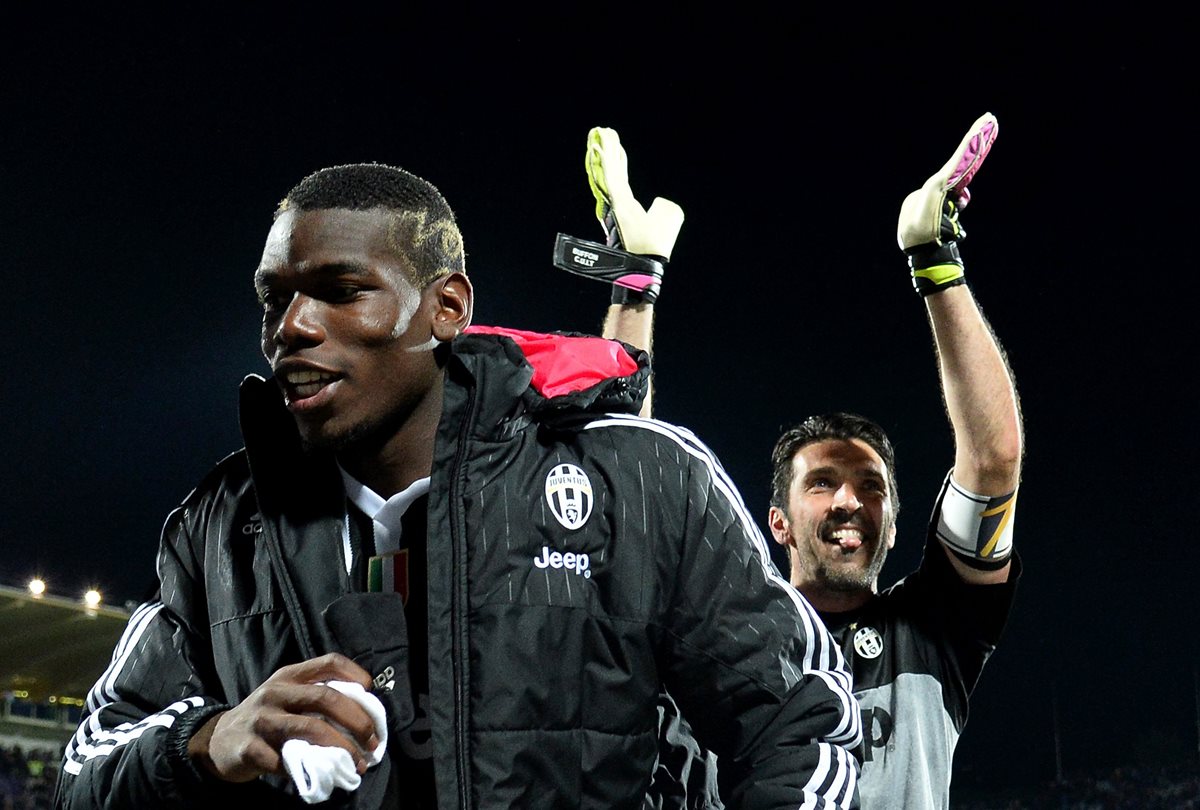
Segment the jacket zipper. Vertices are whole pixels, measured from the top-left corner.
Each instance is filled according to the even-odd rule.
[[[462,484],[465,468],[467,437],[472,422],[477,390],[473,387],[469,389],[465,417],[460,425],[449,490],[450,500],[453,586],[451,620],[451,628],[455,658],[452,662],[454,675],[455,703],[453,715],[458,789],[458,806],[465,810],[469,808],[467,779],[466,722],[467,692],[462,668],[469,659],[464,619],[467,606],[467,556],[464,512],[460,505]]]
[[[263,536],[274,573],[274,577],[279,585],[287,613],[291,621],[302,660],[308,660],[316,656],[315,646],[311,639],[310,631],[290,570],[286,564],[279,535],[276,529],[279,512],[270,513],[263,509],[256,492],[255,503],[262,518]],[[250,478],[253,482],[253,470]]]

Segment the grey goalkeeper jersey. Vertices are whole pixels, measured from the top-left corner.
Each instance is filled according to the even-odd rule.
[[[949,807],[952,755],[967,718],[969,696],[1000,637],[1008,615],[1022,564],[1015,555],[1008,582],[997,585],[967,585],[956,575],[939,543],[930,535],[920,567],[857,611],[821,615],[830,631],[840,641],[854,676],[854,693],[861,705],[864,737],[863,763],[859,784],[863,809],[907,810]]]

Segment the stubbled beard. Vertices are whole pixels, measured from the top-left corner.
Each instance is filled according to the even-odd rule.
[[[373,444],[383,445],[400,427],[407,417],[407,412],[399,412],[371,421],[358,422],[332,435],[317,435],[309,438],[301,434],[301,442],[304,452],[308,454],[329,453],[336,455],[349,451],[353,452],[367,450]]]
[[[866,566],[861,568],[836,565],[834,560],[817,554],[815,549],[820,549],[824,544],[822,526],[804,528],[810,539],[802,542],[821,544],[807,547],[799,562],[802,566],[813,569],[807,572],[826,590],[841,593],[855,593],[873,590],[884,565],[889,550],[886,541],[894,524],[894,520],[886,520],[871,540],[876,544],[871,558]],[[800,540],[793,538],[799,549]]]
[[[303,450],[307,454],[332,453],[336,454],[342,452],[359,444],[376,432],[372,425],[366,424],[359,424],[332,436],[320,436],[312,438],[301,436],[301,442]]]
[[[865,568],[850,568],[834,566],[821,557],[817,561],[817,571],[820,580],[829,590],[839,592],[856,592],[872,589],[876,582],[886,560],[888,549],[887,544],[879,540],[873,556]]]

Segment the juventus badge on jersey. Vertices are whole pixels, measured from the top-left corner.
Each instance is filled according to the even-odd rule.
[[[857,630],[853,638],[854,649],[861,657],[869,659],[877,658],[883,651],[883,639],[873,627],[867,626]]]
[[[582,527],[590,516],[594,500],[593,491],[589,478],[580,467],[566,463],[554,466],[548,475],[545,484],[545,496],[551,512],[561,525],[572,531]]]

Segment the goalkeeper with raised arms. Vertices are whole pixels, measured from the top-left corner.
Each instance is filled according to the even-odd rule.
[[[1023,454],[1023,432],[1018,396],[1007,358],[968,287],[959,246],[966,234],[958,218],[970,200],[968,188],[996,140],[999,121],[989,113],[977,118],[945,165],[902,202],[896,234],[932,330],[944,403],[954,438],[955,458],[934,501],[920,566],[886,589],[879,589],[879,575],[895,540],[899,503],[892,443],[876,422],[852,413],[809,416],[781,435],[772,453],[773,475],[768,527],[775,540],[787,549],[791,582],[818,611],[850,662],[863,715],[864,751],[859,785],[863,808],[948,808],[953,753],[967,718],[969,698],[1004,628],[1022,565],[1013,545],[1015,504]],[[560,235],[554,258],[559,267],[613,284],[613,302],[605,322],[605,335],[651,351],[653,313],[683,216],[678,206],[660,199],[644,210],[629,189],[625,152],[615,131],[598,127],[589,134],[586,169],[607,239],[590,268],[572,260],[572,250],[587,250],[586,243]]]

